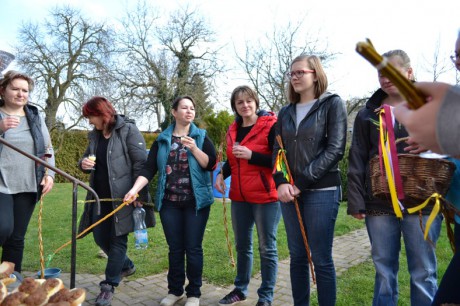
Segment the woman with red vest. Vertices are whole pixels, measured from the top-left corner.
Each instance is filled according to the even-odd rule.
[[[262,281],[258,293],[259,297],[257,305],[262,306],[271,305],[276,281],[278,257],[276,239],[277,229],[281,214],[276,188],[272,176],[272,165],[271,158],[274,141],[274,126],[277,119],[273,112],[259,111],[259,99],[255,91],[246,85],[235,88],[231,96],[231,107],[235,114],[235,120],[230,126],[226,136],[228,161],[223,165],[223,173],[216,176],[215,188],[224,195],[224,179],[231,175],[231,184],[229,196],[232,201],[231,207],[232,223],[234,232],[237,255],[237,273],[234,283],[235,289],[219,301],[219,305],[236,305],[245,300],[248,293],[248,287],[251,276],[253,257],[252,234],[255,223],[258,232]]]

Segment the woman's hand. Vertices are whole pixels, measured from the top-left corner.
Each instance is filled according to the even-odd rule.
[[[181,138],[181,142],[185,148],[186,147],[188,149],[193,153],[197,148],[196,144],[194,139],[188,136],[182,136]]]
[[[217,191],[218,191],[222,194],[226,193],[225,192],[225,183],[223,177],[221,173],[217,174],[215,183],[214,185]]]
[[[19,117],[17,116],[7,116],[0,120],[0,130],[3,130],[1,131],[6,132],[8,129],[17,127],[19,125],[20,121]]]
[[[238,145],[234,145],[233,148],[232,152],[236,158],[247,159],[245,160],[250,160],[252,155],[252,151],[245,146]]]
[[[93,161],[86,157],[86,158],[83,159],[81,163],[81,168],[84,170],[92,170],[94,167],[96,163],[97,162]]]
[[[140,204],[136,200],[138,196],[137,192],[136,192],[133,187],[124,197],[123,202],[130,202],[126,205],[133,203],[134,207],[139,207],[136,205]],[[141,204],[140,207],[142,206]]]
[[[54,181],[53,177],[49,176],[50,175],[45,175],[42,180],[41,185],[42,187],[43,185],[42,194],[42,195],[46,195],[52,189],[54,185]]]
[[[297,196],[300,192],[296,194],[296,187],[290,184],[285,183],[278,186],[277,190],[278,194],[278,197],[281,202],[286,203],[293,201],[295,196]]]

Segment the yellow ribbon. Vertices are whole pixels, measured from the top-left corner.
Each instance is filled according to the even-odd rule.
[[[387,149],[385,143],[383,123],[381,116],[380,117],[379,123],[380,127],[380,145],[381,145],[385,171],[388,181],[388,185],[390,193],[393,208],[395,213],[398,218],[403,218],[401,209],[397,195],[394,179],[394,175],[389,160]],[[384,109],[381,109],[380,115],[384,113]]]
[[[418,211],[421,210],[427,206],[432,198],[435,198],[435,203],[427,221],[424,234],[424,238],[426,241],[428,234],[429,230],[433,221],[438,214],[440,210],[440,199],[442,199],[441,195],[437,193],[433,193],[432,195],[421,204],[415,207],[407,209],[409,213],[413,213]]]

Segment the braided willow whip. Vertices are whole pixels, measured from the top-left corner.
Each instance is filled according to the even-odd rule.
[[[419,108],[425,104],[425,98],[423,94],[416,88],[408,78],[404,76],[388,62],[387,58],[383,57],[379,54],[377,52],[369,39],[364,42],[358,42],[356,46],[356,51],[366,59],[395,85],[408,102],[410,108],[415,109]]]
[[[44,274],[45,265],[44,254],[44,250],[42,234],[42,226],[43,204],[43,199],[44,195],[42,194],[40,198],[39,212],[38,215],[38,233],[40,264],[40,268],[41,274],[40,279],[44,279],[45,275]],[[47,161],[51,156],[51,154],[47,152],[50,150],[50,145],[48,145],[46,154],[44,156],[45,161]],[[45,168],[45,172],[44,177],[45,178],[48,172],[48,168]]]
[[[228,251],[232,267],[235,267],[235,262],[233,254],[231,242],[229,237],[228,226],[227,218],[226,199],[226,195],[225,197],[226,189],[226,185],[224,180],[224,183],[222,187],[223,189],[222,197],[223,211],[223,217],[224,231],[227,244]],[[225,139],[223,139],[220,145],[219,145],[217,161],[219,165],[223,158],[223,153],[224,143]],[[222,174],[222,179],[224,178],[223,173],[223,166],[221,165],[220,172],[221,176]]]
[[[128,204],[132,202],[133,201],[126,201],[121,204],[115,209],[111,212],[96,222],[91,225],[76,236],[77,239],[81,237],[96,226],[103,222],[104,221],[109,218]],[[70,240],[54,251],[54,253],[50,256],[51,258],[60,251],[67,246],[71,244],[71,240]],[[102,201],[112,201],[116,199],[102,199],[104,200],[99,200]]]
[[[316,280],[314,271],[313,264],[311,257],[311,252],[309,247],[307,238],[303,222],[302,217],[300,213],[299,205],[296,197],[294,197],[294,203],[301,232],[304,243],[306,250],[307,255],[311,273],[312,277],[313,283],[316,284]],[[292,185],[293,184],[292,177],[288,162],[286,157],[284,148],[282,140],[280,135],[276,135],[276,139],[281,149],[281,152],[282,158],[286,166],[287,171],[290,179],[291,180],[290,184]]]
[[[44,272],[45,264],[44,255],[44,251],[42,235],[42,224],[43,204],[43,194],[40,199],[39,211],[38,216],[38,235],[39,247],[40,265],[40,269],[41,273],[40,278],[42,279],[45,277]]]

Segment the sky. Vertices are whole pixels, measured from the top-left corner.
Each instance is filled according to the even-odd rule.
[[[378,87],[377,71],[355,51],[356,43],[370,38],[379,54],[394,49],[403,49],[410,56],[417,80],[421,81],[434,79],[430,70],[436,48],[439,47],[440,60],[451,68],[450,72],[441,76],[439,80],[451,83],[455,82],[455,69],[448,56],[453,54],[454,46],[460,26],[460,0],[435,1],[431,0],[387,0],[383,1],[365,0],[262,0],[151,0],[147,2],[166,13],[188,3],[199,10],[217,34],[219,44],[228,46],[230,57],[235,57],[235,51],[239,54],[243,54],[246,42],[255,42],[272,31],[275,26],[291,21],[296,22],[305,16],[303,27],[317,31],[327,44],[332,52],[338,53],[334,61],[330,63],[326,69],[330,85],[329,90],[339,94],[345,99],[366,96]],[[11,45],[16,44],[17,30],[23,21],[42,22],[54,5],[66,3],[79,8],[90,18],[99,18],[109,22],[122,17],[127,7],[134,5],[135,0],[2,0],[0,7],[0,50],[11,51]],[[218,89],[227,100],[222,104],[228,104],[230,94],[235,86],[247,83],[243,72],[234,72],[226,78],[230,81]]]

